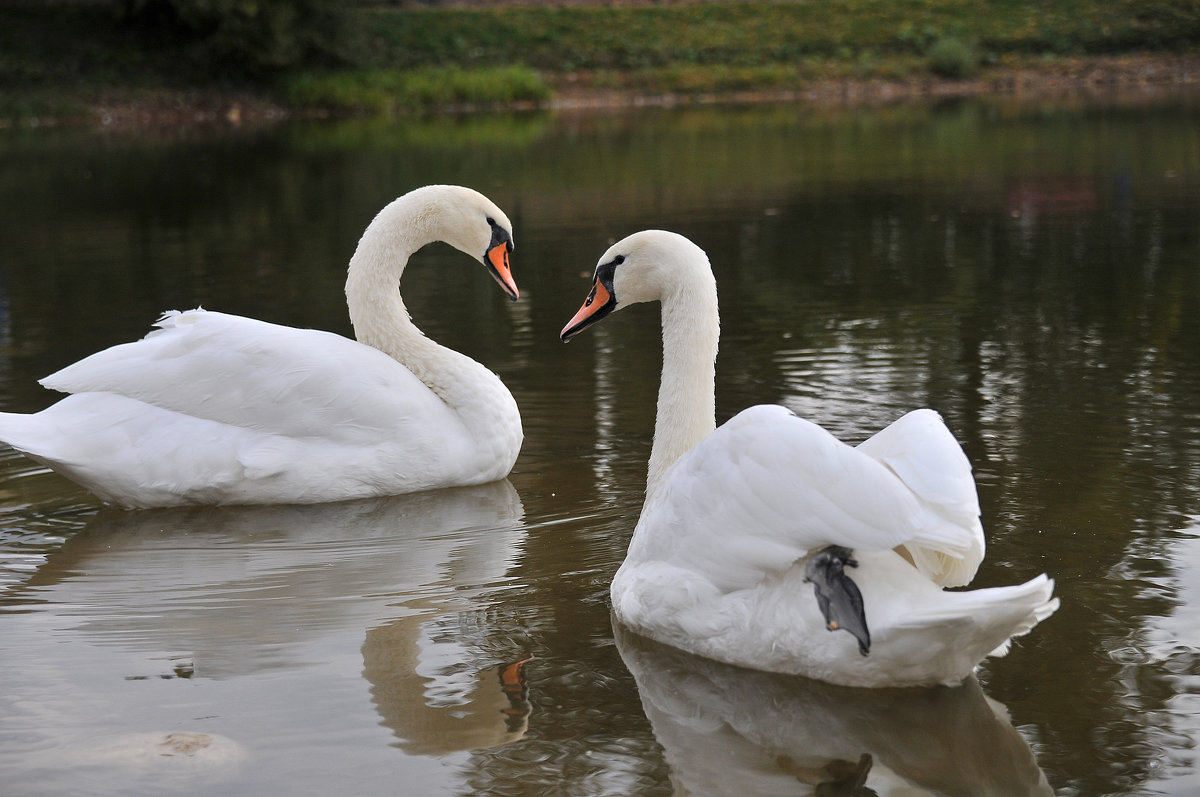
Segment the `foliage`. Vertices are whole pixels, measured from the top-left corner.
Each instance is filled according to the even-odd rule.
[[[453,67],[406,70],[346,71],[300,74],[289,80],[285,91],[291,101],[301,106],[380,113],[428,108],[433,106],[506,104],[520,101],[537,102],[550,97],[550,89],[537,73],[527,68],[515,67],[464,69]]]
[[[344,7],[333,0],[116,0],[120,19],[152,36],[169,36],[182,43],[195,45],[207,56],[225,61],[237,69],[254,74],[294,67],[313,58],[327,59],[335,52],[344,28]]]
[[[240,81],[269,96],[282,85],[285,101],[342,109],[392,110],[441,103],[476,104],[545,99],[553,84],[689,92],[798,88],[810,79],[875,76],[898,80],[930,70],[950,77],[968,76],[982,63],[1017,63],[1053,57],[1200,51],[1200,0],[913,0],[843,0],[817,3],[761,0],[685,3],[436,7],[330,0],[6,0],[0,3],[0,115],[28,116],[47,102],[34,94],[57,93],[50,106],[68,109],[93,105],[98,94],[112,99],[114,91],[202,89]]]
[[[558,7],[532,5],[498,8],[371,9],[358,12],[366,19],[370,45],[361,56],[373,66],[458,65],[519,63],[548,71],[562,72],[581,69],[638,70],[676,64],[723,64],[736,67],[795,62],[812,57],[842,61],[927,54],[937,42],[951,37],[995,54],[1110,54],[1161,48],[1186,49],[1200,45],[1200,4],[1193,0],[1048,0],[1038,3],[1021,0],[995,0],[982,4],[974,0],[841,0],[836,3],[748,2]]]
[[[972,46],[960,39],[953,37],[941,37],[929,49],[930,69],[939,76],[956,79],[967,78],[975,72],[979,62],[979,58]]]

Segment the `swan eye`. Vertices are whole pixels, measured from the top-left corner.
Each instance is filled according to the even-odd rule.
[[[620,265],[625,261],[625,257],[622,255],[617,255],[612,262],[615,265]]]
[[[497,226],[495,220],[491,217],[487,217],[486,221],[489,225],[493,226]]]

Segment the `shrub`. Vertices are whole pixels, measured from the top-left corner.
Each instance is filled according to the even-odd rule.
[[[952,37],[941,37],[929,48],[930,69],[936,74],[943,77],[958,79],[964,78],[974,74],[979,62],[979,58],[972,45],[960,39]]]
[[[331,61],[339,39],[345,28],[343,7],[334,0],[116,0],[120,19],[152,36],[169,36],[183,43],[194,45],[204,56],[222,60],[235,69],[253,74],[281,70],[314,59]]]

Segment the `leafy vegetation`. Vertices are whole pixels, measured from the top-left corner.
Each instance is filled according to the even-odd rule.
[[[225,64],[250,74],[293,68],[309,60],[331,60],[339,45],[347,17],[335,0],[275,0],[269,3],[258,0],[116,0],[117,16],[125,24],[155,38],[167,37],[199,52],[207,60]]]
[[[370,56],[375,63],[399,66],[426,64],[518,63],[554,72],[576,69],[634,70],[680,63],[746,66],[791,62],[808,57],[848,61],[868,53],[883,57],[911,54],[926,55],[938,41],[948,37],[977,42],[982,51],[1021,54],[1095,55],[1164,48],[1185,49],[1200,45],[1200,5],[1193,0],[1045,0],[996,0],[982,4],[974,0],[840,0],[836,3],[776,2],[700,3],[674,5],[557,8],[541,6],[472,9],[364,10],[359,13],[370,19]]]
[[[973,47],[969,44],[960,39],[952,37],[944,37],[937,40],[929,49],[930,67],[934,73],[943,77],[959,79],[968,77],[974,73],[978,65],[979,59]]]
[[[132,90],[192,91],[233,86],[283,104],[340,111],[404,112],[417,108],[544,101],[556,87],[582,86],[693,93],[800,88],[813,79],[851,77],[898,79],[931,74],[961,79],[993,64],[1046,63],[1046,58],[1196,51],[1200,48],[1200,3],[1195,0],[932,0],[840,0],[836,2],[709,2],[613,6],[411,7],[331,0],[80,0],[67,3],[11,0],[0,5],[0,117],[84,107],[99,97]]]

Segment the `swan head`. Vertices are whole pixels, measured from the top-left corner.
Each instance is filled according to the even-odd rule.
[[[600,259],[594,272],[592,289],[582,307],[560,332],[563,342],[620,308],[640,302],[659,301],[665,302],[697,285],[704,286],[706,293],[715,291],[711,267],[704,251],[684,236],[663,230],[645,230],[631,235],[613,245]]]
[[[418,202],[426,198],[428,202],[422,215],[429,221],[429,237],[443,241],[473,258],[481,259],[484,265],[507,295],[515,301],[520,295],[511,272],[509,256],[514,247],[512,224],[504,212],[486,197],[472,189],[460,186],[439,185],[418,188],[406,196]]]

